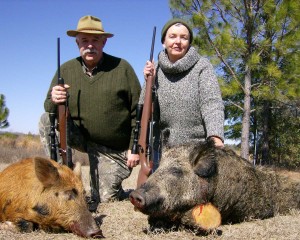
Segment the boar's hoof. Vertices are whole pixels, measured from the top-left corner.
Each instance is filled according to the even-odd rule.
[[[96,238],[104,238],[104,237],[101,230],[99,228],[91,229],[83,230],[79,223],[73,223],[70,227],[72,232],[77,235],[82,237],[89,238],[89,237]]]
[[[130,193],[129,197],[130,201],[137,209],[141,211],[144,208],[145,204],[145,200],[142,195],[135,191],[134,191]]]

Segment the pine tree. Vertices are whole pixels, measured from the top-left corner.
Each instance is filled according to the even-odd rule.
[[[0,128],[5,128],[9,126],[8,120],[7,119],[9,114],[9,110],[8,109],[5,105],[5,96],[2,94],[0,94]]]

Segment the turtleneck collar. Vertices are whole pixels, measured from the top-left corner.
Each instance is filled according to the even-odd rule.
[[[184,57],[178,60],[174,63],[170,62],[170,61],[167,54],[165,50],[164,50],[159,53],[158,60],[158,64],[159,66],[164,72],[169,73],[179,73],[184,72],[190,69],[191,68],[197,63],[200,58],[200,56],[195,48],[191,46],[187,52]]]

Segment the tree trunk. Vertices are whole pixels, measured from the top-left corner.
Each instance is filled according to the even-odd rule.
[[[249,160],[249,138],[250,124],[251,98],[250,93],[251,95],[251,71],[247,65],[246,64],[245,71],[245,77],[244,82],[245,80],[244,87],[244,102],[243,115],[242,124],[241,143],[241,157],[245,158],[245,159]]]
[[[270,112],[270,102],[267,100],[263,102],[263,110],[262,114],[263,118],[263,126],[262,151],[262,165],[266,164],[270,164],[269,159],[269,153],[270,149],[269,142],[269,130]]]

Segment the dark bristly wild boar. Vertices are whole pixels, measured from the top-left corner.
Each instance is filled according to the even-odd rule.
[[[227,147],[220,149],[216,148],[211,140],[203,143],[194,143],[168,148],[163,151],[161,162],[158,168],[141,187],[132,192],[130,196],[130,200],[137,209],[149,216],[149,224],[155,227],[164,222],[172,224],[187,225],[194,227],[191,213],[190,212],[195,206],[210,203],[217,207],[221,214],[223,223],[237,223],[245,220],[269,218],[278,213],[287,213],[291,209],[300,208],[300,173],[292,172],[288,174],[255,167],[249,162],[236,155],[232,150]]]
[[[42,229],[46,231],[57,232],[65,231],[74,233],[83,237],[103,237],[103,236],[92,215],[88,210],[85,200],[83,185],[81,179],[81,171],[80,164],[77,164],[73,171],[65,165],[61,165],[54,161],[37,157],[22,160],[9,166],[0,173],[0,221],[15,229],[27,232],[37,229]]]

